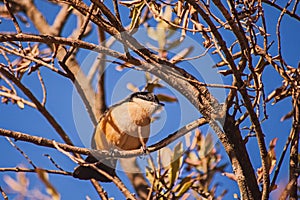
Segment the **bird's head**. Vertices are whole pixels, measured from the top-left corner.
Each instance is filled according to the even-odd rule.
[[[131,102],[134,102],[138,104],[142,107],[149,112],[150,115],[154,113],[155,111],[163,106],[164,106],[164,104],[160,102],[156,95],[150,92],[136,92],[131,95],[129,99],[130,99]]]

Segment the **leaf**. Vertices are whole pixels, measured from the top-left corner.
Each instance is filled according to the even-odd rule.
[[[186,146],[189,147],[191,146],[191,132],[188,132],[188,133],[184,135],[185,141]]]
[[[237,178],[235,174],[233,173],[223,172],[222,175],[225,176],[234,181],[237,181]]]
[[[277,158],[276,160],[276,157],[275,148],[278,138],[273,138],[275,139],[272,139],[269,145],[269,149],[267,157],[267,161],[268,169],[266,169],[270,172],[268,172],[270,175],[275,167]],[[261,167],[257,169],[258,178],[257,176],[257,182],[260,183],[263,181],[263,168]]]
[[[131,8],[130,15],[131,21],[129,30],[131,34],[135,33],[136,32],[140,22],[140,18],[142,11],[146,4],[145,5],[145,1],[141,0],[134,0],[130,1],[121,1],[119,2],[120,4]]]
[[[161,22],[157,24],[156,32],[158,37],[157,41],[158,43],[159,50],[162,51],[165,49],[165,46],[167,42],[166,39],[167,41],[166,31],[167,31],[164,24],[165,24],[165,22]]]
[[[174,56],[172,58],[170,62],[174,63],[174,64],[178,62],[179,61],[184,58],[191,53],[194,48],[193,46],[186,48],[182,50]]]
[[[149,4],[150,11],[151,11],[155,20],[160,21],[159,16],[161,11],[161,7],[160,4],[159,4],[154,1],[150,1]]]
[[[57,191],[49,181],[48,175],[45,170],[41,169],[42,168],[38,168],[34,170],[37,172],[38,176],[42,182],[43,182],[46,187],[47,192],[50,196],[51,194],[52,199],[57,200],[61,199],[60,198],[60,194]]]
[[[195,179],[191,179],[193,178],[189,176],[184,178],[183,178],[181,182],[177,185],[175,191],[173,192],[176,192],[176,198],[179,198],[183,196],[186,192],[187,191],[188,191],[193,184],[194,180]]]
[[[24,103],[20,100],[18,101],[17,102],[18,107],[19,105],[19,108],[24,109]]]
[[[190,152],[189,152],[188,156],[185,160],[185,164],[186,163],[190,165],[197,166],[197,167],[201,164],[201,160],[199,160],[199,158],[196,154],[196,153],[192,151]]]
[[[232,70],[219,70],[218,73],[223,74],[221,75],[225,76],[229,75],[233,73]]]
[[[212,134],[213,133],[208,133],[205,138],[204,143],[205,141],[204,156],[208,155],[212,150],[214,146],[215,142],[214,144],[214,140]]]
[[[156,41],[158,40],[158,35],[156,31],[153,27],[148,26],[146,27],[147,29],[147,34],[149,37],[150,38]]]
[[[279,187],[275,184],[273,185],[271,185],[270,190],[271,191],[273,191],[277,189]]]
[[[157,172],[155,171],[149,167],[146,167],[146,177],[155,191],[157,191],[161,189],[162,188],[164,188],[163,181],[160,181],[159,174],[154,174]],[[152,161],[147,161],[150,162]],[[161,180],[163,180],[162,178]],[[156,178],[157,177],[159,178]]]
[[[181,44],[182,44],[181,38],[174,40],[170,42],[170,41],[167,42],[168,46],[164,49],[166,50],[170,50],[177,47]]]
[[[269,173],[270,175],[275,167],[277,159],[276,158],[275,148],[278,138],[273,138],[275,139],[272,139],[269,145],[268,157],[269,161]]]
[[[280,94],[284,92],[286,90],[286,86],[282,85],[284,86],[279,86],[281,87],[277,88],[270,93],[266,99],[266,102],[270,101],[270,100],[279,96],[280,96]]]
[[[165,102],[177,102],[178,101],[177,98],[167,95],[163,94],[158,94],[156,95],[159,100]]]
[[[293,118],[294,110],[292,110],[289,112],[280,119],[281,123],[282,122],[286,120],[291,118],[292,116]]]
[[[139,92],[139,90],[136,86],[131,83],[128,83],[127,85],[127,89],[133,92]]]
[[[183,41],[186,36],[186,28],[188,28],[189,17],[188,19],[188,17],[190,13],[190,8],[186,9],[185,8],[184,15],[183,17],[182,15],[182,25],[183,27],[181,33],[180,41]]]
[[[7,175],[6,174],[3,178],[5,182],[9,187],[9,188],[18,193],[24,194],[25,193],[28,191],[29,183],[29,179],[27,179],[25,173],[21,172],[21,173],[16,174],[17,178],[16,180]]]
[[[146,82],[150,82],[152,80],[151,75],[149,72],[145,72],[145,76]]]
[[[174,152],[172,158],[171,166],[170,183],[170,189],[173,186],[179,175],[179,170],[182,164],[182,162],[183,146],[181,142],[179,142],[174,148]]]
[[[165,10],[163,14],[163,18],[167,20],[167,21],[171,21],[172,19],[172,6],[168,6],[168,4],[165,8]]]
[[[156,83],[148,83],[145,89],[150,92],[153,92],[155,88],[160,88],[164,87],[160,84]]]
[[[171,161],[172,150],[170,148],[166,147],[162,148],[160,151],[159,149],[160,155],[160,160],[162,167],[166,170],[168,169],[172,160]]]

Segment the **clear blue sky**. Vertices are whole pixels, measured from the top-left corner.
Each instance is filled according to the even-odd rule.
[[[42,72],[47,88],[48,97],[46,107],[69,135],[74,143],[80,147],[89,143],[92,126],[80,105],[80,102],[74,93],[74,88],[71,82],[43,68]],[[0,127],[23,132],[55,140],[63,142],[40,113],[26,106],[22,111],[16,105],[8,104],[0,104]],[[167,85],[167,89],[159,91],[177,95],[180,100],[178,104],[167,103],[161,118],[165,123],[159,121],[152,125],[157,135],[149,140],[149,144],[153,143],[199,116],[196,110],[184,99]],[[276,148],[277,157],[279,156],[289,133],[291,121],[280,122],[280,118],[291,109],[290,99],[286,99],[275,106],[267,105],[268,113],[270,119],[263,123],[263,130],[266,136],[266,145],[275,137],[279,138]],[[136,72],[125,70],[121,73],[114,70],[114,67],[108,67],[106,81],[107,101],[108,105],[115,103],[130,93],[124,84],[129,80],[139,86],[144,82],[143,72]],[[295,20],[285,16],[281,28],[282,36],[283,54],[288,64],[294,67],[298,66],[300,47],[300,24]],[[50,175],[50,180],[55,186],[61,195],[62,199],[84,199],[87,194],[92,199],[97,199],[97,195],[91,184],[86,181],[75,180],[71,177],[66,177],[58,175]],[[54,150],[37,146],[22,142],[16,142],[18,146],[25,151],[38,167],[53,169],[54,167],[43,154],[50,154],[55,161],[67,171],[72,171],[76,165],[70,159]],[[0,159],[0,167],[13,167],[20,164],[30,167],[24,158],[4,138],[0,137],[1,150]],[[211,58],[206,57],[196,63],[186,63],[186,68],[200,79],[208,82],[217,80],[220,76],[206,75],[208,67],[213,65],[213,60],[217,61],[216,57]],[[281,85],[281,79],[270,65],[264,72],[265,90],[267,95],[275,88]],[[279,13],[273,9],[265,8],[267,20],[269,18],[267,26],[271,35],[269,41],[276,40],[275,29]],[[42,93],[36,74],[24,75],[23,83],[34,91],[35,95],[41,99]],[[45,1],[36,1],[39,8],[43,13],[47,13],[47,19],[51,24],[58,9]],[[255,170],[261,166],[257,144],[253,138],[246,144],[249,149],[253,163]],[[220,182],[220,186],[232,190],[226,197],[230,200],[233,193],[238,193],[238,186],[232,181],[220,176],[216,176],[216,181]],[[119,199],[124,197],[113,184],[104,183],[103,186],[110,196]],[[30,189],[43,188],[43,186],[34,173],[26,173],[30,181]],[[278,179],[282,184],[286,184],[288,177],[287,171],[288,161],[286,158]],[[63,36],[70,34],[77,20],[72,16],[64,30]],[[0,25],[0,31],[15,31],[11,23],[4,19]],[[90,61],[85,57],[90,53],[84,50],[78,56],[84,69]],[[4,189],[8,188],[2,179],[6,176],[17,177],[15,172],[9,173],[0,173],[0,186]],[[95,30],[86,40],[94,43],[97,43],[97,34]],[[22,31],[30,33],[37,32],[32,26],[28,27],[22,26]],[[214,91],[221,102],[224,97],[224,91]],[[276,56],[276,43],[269,51]],[[119,171],[120,178],[126,181],[126,176]],[[123,18],[124,24],[128,24],[130,20]],[[124,13],[128,11],[121,6],[121,12]],[[228,163],[227,155],[222,153]],[[0,55],[0,62],[5,62]],[[231,82],[224,79],[225,84]],[[130,184],[126,184],[132,192]],[[194,56],[200,53],[194,52]]]

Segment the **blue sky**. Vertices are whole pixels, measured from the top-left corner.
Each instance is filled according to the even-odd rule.
[[[45,69],[41,69],[47,88],[48,97],[46,107],[69,135],[74,143],[79,146],[89,143],[89,139],[92,130],[92,126],[80,105],[73,86],[71,82]],[[63,142],[40,113],[26,106],[22,111],[17,105],[7,104],[0,104],[0,127],[56,140],[56,141]],[[175,95],[180,99],[179,103],[166,104],[165,110],[162,114],[162,120],[166,120],[161,129],[157,128],[157,135],[149,140],[149,145],[158,140],[199,116],[195,109],[183,98],[168,86],[163,90],[157,91]],[[279,138],[275,151],[279,157],[290,130],[291,120],[280,122],[280,118],[291,110],[291,99],[287,99],[273,106],[269,103],[267,107],[269,119],[263,123],[263,130],[266,136],[266,145],[275,137]],[[144,77],[142,72],[133,72],[127,69],[122,73],[115,71],[114,67],[109,66],[107,70],[108,74],[106,78],[107,104],[110,105],[127,96],[130,92],[123,83],[137,76],[133,81],[136,85],[143,84]],[[283,54],[288,64],[294,67],[298,66],[300,47],[300,24],[295,20],[285,16],[281,25]],[[54,184],[61,195],[62,199],[83,199],[87,195],[92,199],[97,199],[97,195],[91,184],[86,181],[75,180],[71,177],[66,177],[58,175],[50,175],[50,181]],[[76,165],[70,159],[54,150],[37,146],[22,142],[15,142],[19,147],[25,151],[37,166],[49,169],[55,168],[43,154],[50,154],[55,161],[67,171],[72,171]],[[30,167],[24,158],[9,144],[5,138],[0,137],[1,150],[0,159],[0,167],[13,167],[20,164]],[[183,65],[192,73],[196,74],[197,78],[207,80],[212,77],[205,75],[207,67],[219,60],[215,57],[206,57],[196,63],[187,63]],[[281,85],[281,79],[271,66],[268,66],[264,73],[265,91],[267,95],[275,88]],[[266,6],[265,10],[268,21],[267,27],[271,35],[269,41],[276,40],[275,29],[279,12]],[[29,76],[25,75],[22,82],[32,90],[37,97],[41,99],[42,91],[35,73]],[[247,145],[254,169],[261,167],[257,143],[254,139],[250,139]],[[39,8],[43,13],[49,13],[46,17],[51,24],[59,9],[45,1],[36,1]],[[223,187],[232,190],[226,197],[231,199],[233,193],[238,193],[238,187],[234,182],[218,175],[215,180],[220,182]],[[112,184],[103,183],[103,185],[108,194],[116,199],[122,198],[120,191]],[[44,188],[34,173],[26,173],[30,181],[30,188]],[[285,159],[282,170],[278,178],[279,182],[286,183],[288,178],[288,160]],[[2,18],[0,30],[5,31],[14,31],[13,24]],[[75,17],[71,17],[63,33],[64,37],[72,32],[73,26],[76,21]],[[90,52],[82,51],[78,56],[81,66],[85,67]],[[0,173],[0,186],[4,189],[8,189],[2,178],[7,176],[16,177],[15,172]],[[85,40],[96,43],[97,35],[95,31]],[[32,33],[37,32],[32,26],[28,27],[22,26],[24,32]],[[224,91],[214,91],[218,96],[221,103],[224,96]],[[276,55],[277,48],[276,43],[270,49],[271,55]],[[127,17],[127,9],[120,6],[122,14]],[[126,176],[119,171],[120,178],[126,182]],[[128,24],[130,19],[124,18],[123,23]],[[161,127],[159,120],[153,126]],[[224,77],[223,81],[227,84],[231,82]],[[222,151],[225,161],[229,162],[226,156]],[[131,184],[126,184],[132,192]],[[2,57],[0,55],[0,62],[4,62]],[[196,56],[200,52],[194,52]],[[250,124],[246,120],[245,125]]]

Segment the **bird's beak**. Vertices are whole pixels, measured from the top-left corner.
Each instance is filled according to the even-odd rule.
[[[161,106],[165,106],[165,104],[161,103],[158,104]]]

